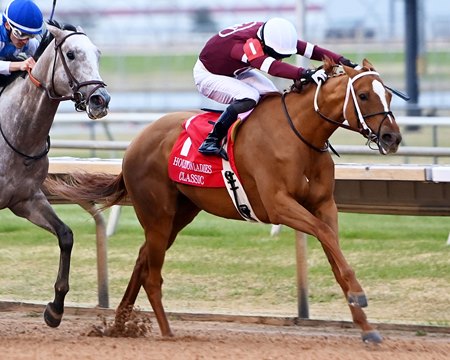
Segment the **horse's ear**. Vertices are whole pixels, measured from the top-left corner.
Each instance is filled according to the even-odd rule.
[[[342,67],[345,73],[351,78],[352,78],[358,74],[359,72],[359,71],[354,69],[351,67],[344,65],[342,65]]]
[[[81,32],[84,33],[84,31],[82,27],[81,26],[77,26],[76,28],[77,32]]]
[[[54,39],[60,39],[64,37],[64,33],[63,30],[60,29],[55,26],[54,26],[47,24],[47,28],[51,34],[56,38]]]
[[[325,71],[328,75],[332,75],[333,73],[335,62],[330,57],[326,56],[324,56],[323,63],[323,67]]]
[[[364,60],[363,58],[363,67],[369,69],[371,71],[375,71],[375,69],[373,65],[365,58]]]

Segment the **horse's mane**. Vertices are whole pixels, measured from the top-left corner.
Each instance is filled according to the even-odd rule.
[[[331,77],[341,76],[344,73],[338,71],[338,67],[339,67],[331,58],[325,57],[323,61],[323,65],[319,68],[323,68],[328,76]],[[299,93],[303,91],[306,86],[307,85],[311,83],[311,81],[306,81],[303,79],[299,79],[301,80],[295,80],[293,84],[291,86],[289,90],[290,91]]]
[[[35,61],[37,61],[54,38],[52,34],[47,30],[43,35],[39,45],[33,57]],[[5,75],[0,77],[0,87],[4,88],[0,91],[2,92],[9,85],[15,81],[19,77],[23,77],[23,78],[27,75],[27,71],[15,71],[9,75]],[[75,26],[70,24],[61,24],[55,20],[51,20],[46,23],[58,27],[59,29],[66,30],[75,31],[77,30]]]

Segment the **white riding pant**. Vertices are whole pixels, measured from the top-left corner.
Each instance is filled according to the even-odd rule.
[[[269,92],[275,92],[279,91],[272,81],[258,71],[253,69],[245,71],[235,77],[231,77],[223,75],[217,75],[208,71],[200,60],[197,60],[193,70],[194,81],[200,93],[208,98],[223,104],[229,104],[236,100],[241,100],[247,98],[252,99],[257,103],[262,95]]]

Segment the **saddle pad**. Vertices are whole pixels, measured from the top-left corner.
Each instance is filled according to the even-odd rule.
[[[199,187],[224,187],[225,185],[221,172],[222,168],[222,158],[219,156],[206,156],[198,152],[199,147],[212,129],[214,123],[220,115],[220,113],[208,112],[191,117],[183,123],[183,129],[171,152],[169,159],[168,170],[170,179],[176,182]]]

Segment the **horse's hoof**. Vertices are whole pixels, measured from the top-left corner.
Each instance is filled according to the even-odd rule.
[[[46,324],[50,327],[51,327],[55,328],[59,326],[61,322],[63,314],[63,312],[59,313],[54,309],[53,305],[50,301],[47,305],[44,312],[44,319]]]
[[[362,339],[364,343],[367,343],[378,344],[382,343],[383,339],[379,332],[375,330],[373,330],[371,331],[363,332],[362,335]]]
[[[357,307],[362,307],[360,308],[366,307],[368,306],[368,302],[365,294],[363,293],[349,293],[348,296],[348,303],[350,306]]]

